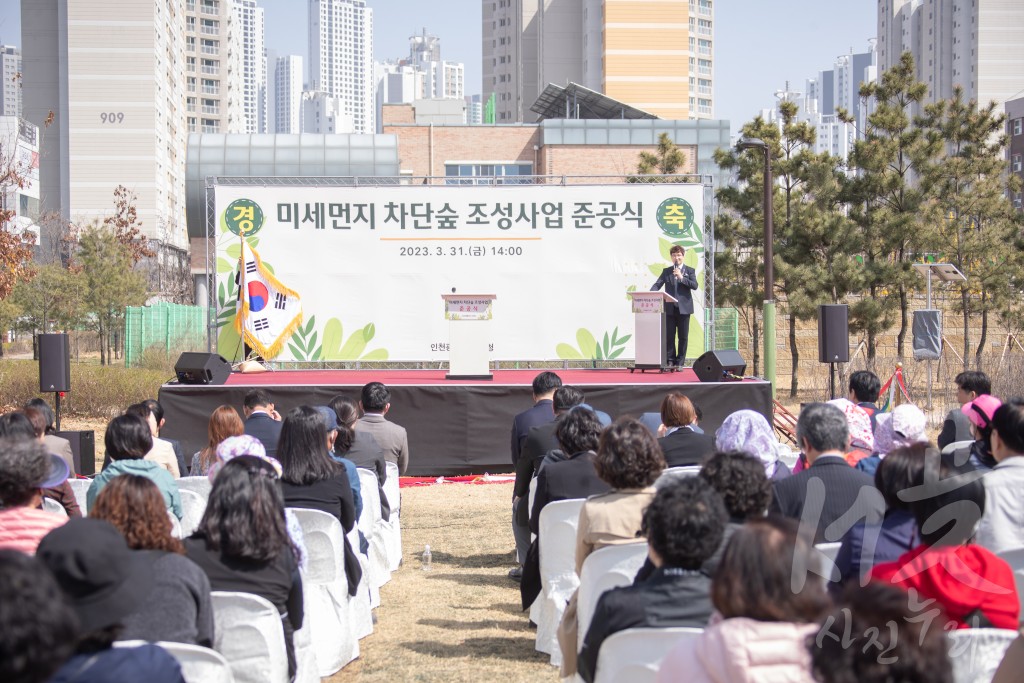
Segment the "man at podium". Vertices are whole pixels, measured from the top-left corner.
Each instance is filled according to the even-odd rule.
[[[685,363],[688,338],[689,320],[694,308],[691,291],[699,288],[694,268],[684,265],[685,248],[675,244],[670,250],[672,265],[663,269],[660,276],[651,288],[651,292],[665,287],[665,292],[677,300],[676,304],[666,304],[666,336],[667,362],[671,365],[681,366]],[[678,354],[676,350],[676,340],[677,332],[679,339]]]

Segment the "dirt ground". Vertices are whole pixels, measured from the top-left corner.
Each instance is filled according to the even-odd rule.
[[[512,484],[449,484],[402,489],[402,519],[403,565],[381,590],[381,605],[374,633],[360,642],[361,656],[328,680],[334,682],[444,681],[474,683],[491,679],[505,683],[558,680],[558,671],[548,663],[548,656],[534,651],[535,631],[529,627],[527,614],[521,610],[518,585],[506,576],[513,563],[514,544],[510,526]],[[432,547],[432,570],[423,572],[421,558],[426,543]]]

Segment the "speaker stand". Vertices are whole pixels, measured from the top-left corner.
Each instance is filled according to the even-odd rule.
[[[55,392],[55,427],[56,431],[60,431],[61,427],[61,392]]]
[[[829,363],[830,369],[830,377],[829,386],[830,400],[835,399],[836,397],[836,386],[835,367],[835,363]]]

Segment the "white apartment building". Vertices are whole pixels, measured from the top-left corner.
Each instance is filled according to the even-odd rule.
[[[572,81],[665,119],[709,119],[713,117],[714,50],[714,0],[580,0],[576,2],[556,2],[532,0],[482,0],[483,97],[495,94],[495,114],[497,123],[534,120],[530,108],[549,82],[560,86]]]
[[[31,233],[38,245],[40,239],[38,224],[40,201],[39,162],[39,128],[27,121],[15,116],[0,116],[0,151],[6,162],[23,180],[22,187],[15,183],[6,183],[0,193],[0,200],[4,209],[14,211],[13,226],[7,226],[11,232],[20,234]]]
[[[297,134],[302,132],[303,69],[301,56],[295,54],[277,58],[275,66],[274,91],[275,126],[272,132],[281,133]]]
[[[8,116],[17,117],[21,116],[22,105],[21,100],[21,79],[22,63],[21,52],[16,46],[2,45],[0,49],[0,75],[2,75],[3,82],[0,88],[0,116]]]
[[[185,0],[185,76],[187,95],[186,107],[189,132],[212,133],[242,132],[245,126],[243,106],[241,45],[240,29],[232,8],[233,0]]]
[[[878,0],[878,74],[882,73],[898,63],[903,52],[910,52],[914,56],[918,79],[927,84],[928,88],[925,104],[951,97],[955,85],[963,87],[965,99],[974,99],[983,105],[994,100],[1000,107],[1024,89],[1024,13],[1019,0]]]
[[[197,53],[185,52],[186,1],[180,0],[123,3],[88,0],[21,0],[24,119],[43,122],[52,110],[54,120],[41,137],[40,163],[41,211],[57,211],[66,219],[83,225],[113,213],[115,188],[122,184],[135,194],[138,217],[146,236],[180,248],[187,247],[185,220],[185,164],[188,127],[186,113],[186,60]],[[215,0],[201,0],[204,7]]]
[[[266,133],[268,124],[267,62],[265,51],[264,34],[264,9],[258,6],[255,0],[234,0],[234,20],[238,27],[237,33],[241,75],[243,126],[242,133]]]
[[[302,132],[317,134],[343,134],[356,132],[353,119],[347,110],[345,101],[341,98],[322,91],[307,91],[302,94]]]
[[[309,87],[310,91],[327,93],[342,100],[345,114],[351,116],[356,133],[375,133],[375,112],[372,51],[372,9],[368,8],[365,0],[309,0]]]

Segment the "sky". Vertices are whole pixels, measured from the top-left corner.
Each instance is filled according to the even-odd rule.
[[[715,0],[715,38],[714,117],[730,120],[734,132],[763,109],[773,106],[775,91],[783,90],[788,79],[791,90],[803,92],[807,78],[831,67],[837,55],[867,51],[867,41],[876,34],[876,3],[871,0]],[[407,57],[409,37],[425,29],[441,39],[442,59],[464,62],[466,94],[478,94],[481,89],[481,0],[368,0],[373,11],[375,59]],[[267,48],[280,55],[297,54],[306,59],[308,38],[306,24],[308,2],[304,0],[262,0],[259,4],[265,8],[265,39]],[[0,0],[0,42],[20,46],[20,0]]]

